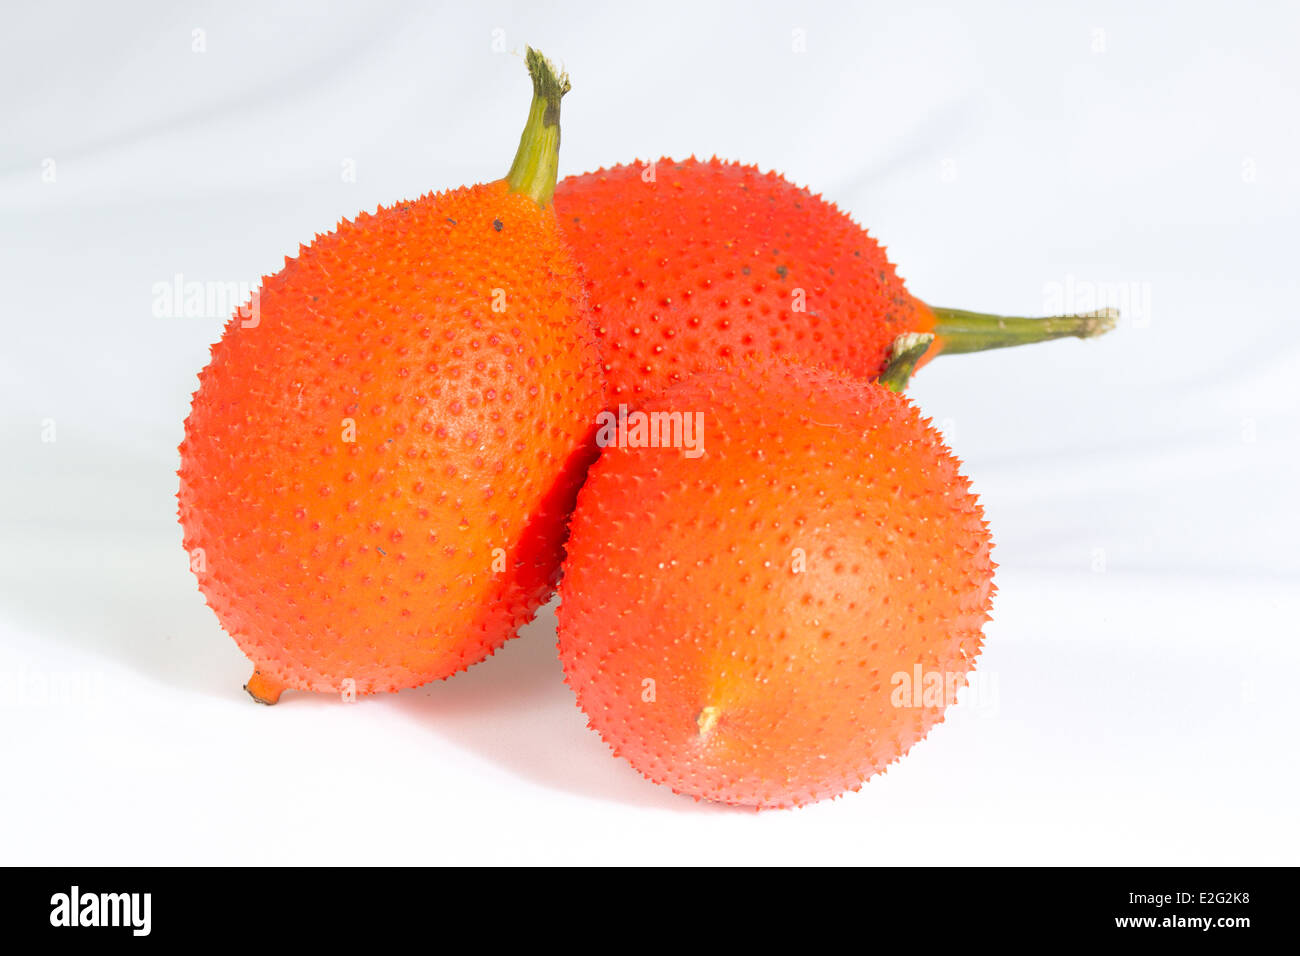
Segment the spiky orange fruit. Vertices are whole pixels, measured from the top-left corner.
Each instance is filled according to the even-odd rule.
[[[761,808],[795,806],[853,790],[905,753],[937,723],[975,661],[993,593],[990,537],[978,502],[940,436],[904,397],[875,384],[787,363],[769,362],[695,376],[649,400],[640,410],[650,419],[629,423],[593,466],[573,516],[559,609],[559,648],[566,676],[594,730],[647,778],[697,798]],[[654,415],[702,415],[702,454],[630,440],[634,427],[657,436]]]
[[[284,688],[363,694],[412,686],[455,673],[492,653],[549,597],[557,580],[566,520],[587,466],[594,416],[603,404],[600,374],[579,278],[546,202],[555,183],[559,99],[569,86],[530,50],[535,91],[529,122],[508,180],[428,195],[343,222],[263,281],[255,316],[232,318],[201,376],[181,449],[179,504],[185,543],[207,602],[256,667],[249,693],[272,703]]]
[[[691,374],[745,356],[779,354],[873,379],[891,362],[895,340],[903,333],[934,334],[934,342],[910,361],[919,367],[941,352],[967,352],[1068,336],[1088,337],[1113,326],[1113,312],[1030,320],[930,307],[910,294],[880,244],[835,205],[771,172],[761,173],[756,166],[693,158],[618,165],[561,181],[554,197],[558,219],[583,269],[597,327],[611,402],[633,402]]]

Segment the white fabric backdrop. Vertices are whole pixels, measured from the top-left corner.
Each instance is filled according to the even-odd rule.
[[[1295,7],[1228,3],[936,4],[422,4],[158,3],[9,7],[0,36],[0,285],[3,317],[0,500],[0,760],[8,771],[0,802],[6,862],[488,862],[1295,863],[1297,599],[1298,236],[1300,183]],[[981,667],[997,688],[992,702],[961,708],[899,765],[852,797],[794,812],[753,814],[699,806],[644,782],[588,731],[559,675],[550,612],[491,661],[449,682],[349,707],[300,695],[271,711],[251,705],[240,689],[249,666],[197,594],[175,524],[176,449],[196,377],[225,317],[155,317],[155,282],[252,282],[341,216],[422,192],[502,176],[517,142],[528,87],[518,52],[528,42],[564,63],[576,84],[565,105],[562,174],[640,157],[713,153],[774,168],[838,201],[886,243],[913,291],[932,303],[1029,315],[1101,294],[1126,312],[1119,330],[1104,340],[941,360],[922,372],[911,393],[944,429],[983,497],[996,537],[1000,589]]]

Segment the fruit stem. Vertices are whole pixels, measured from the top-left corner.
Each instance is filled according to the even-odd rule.
[[[550,202],[556,186],[560,140],[560,106],[562,97],[571,89],[568,74],[558,73],[548,59],[530,46],[526,52],[526,63],[533,82],[534,92],[527,121],[512,165],[506,178],[511,192],[524,193],[543,206]]]
[[[939,340],[938,354],[958,354],[1020,345],[1066,337],[1091,338],[1114,329],[1119,314],[1117,309],[1110,307],[1091,312],[1041,318],[1011,317],[930,306],[936,320],[933,331]]]
[[[885,371],[878,378],[878,383],[894,392],[902,392],[907,386],[919,360],[925,353],[935,339],[935,335],[930,333],[905,333],[896,337],[891,346]]]
[[[263,704],[270,705],[277,703],[285,687],[272,679],[256,668],[244,687],[247,693],[256,701]]]

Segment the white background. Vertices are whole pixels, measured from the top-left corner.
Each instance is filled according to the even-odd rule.
[[[0,863],[399,862],[1300,863],[1296,818],[1297,551],[1300,169],[1296,6],[1277,3],[900,4],[567,4],[259,3],[28,4],[8,8],[0,42],[0,429]],[[922,372],[911,393],[944,430],[982,496],[995,534],[999,592],[981,666],[997,695],[967,706],[861,793],[801,810],[758,814],[698,805],[642,780],[589,731],[559,673],[550,611],[493,659],[448,682],[352,705],[296,693],[268,710],[241,692],[250,667],[200,598],[175,524],[176,451],[197,374],[226,317],[154,317],[153,284],[173,279],[254,282],[316,233],[376,204],[505,174],[530,93],[520,57],[493,51],[494,35],[512,52],[531,42],[570,69],[561,173],[660,155],[715,154],[772,167],[836,200],[884,242],[915,294],[935,304],[1026,314],[1105,293],[1126,315],[1107,339],[940,360]]]

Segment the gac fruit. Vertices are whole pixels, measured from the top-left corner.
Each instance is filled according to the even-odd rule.
[[[536,51],[528,51],[534,94],[518,153],[507,179],[421,197],[360,215],[315,240],[264,282],[249,312],[231,319],[200,377],[181,447],[179,516],[201,591],[223,626],[255,664],[247,690],[259,701],[274,703],[284,688],[363,694],[409,687],[450,675],[490,655],[554,593],[567,517],[591,457],[592,422],[603,404],[601,377],[580,281],[550,208],[559,144],[559,105],[568,85]]]
[[[910,294],[880,244],[835,205],[771,172],[761,173],[756,166],[693,158],[621,165],[563,179],[555,193],[556,212],[566,238],[582,267],[594,317],[611,403],[632,403],[694,373],[753,356],[782,355],[870,379],[883,375],[897,359],[902,379],[937,355],[984,350],[1069,336],[1091,337],[1114,327],[1114,310],[1047,318],[1008,317],[929,306]],[[916,354],[899,354],[894,345],[902,334],[929,335]]]
[[[935,679],[955,692],[975,665],[994,590],[990,537],[978,502],[941,437],[902,394],[834,372],[769,360],[694,376],[642,404],[641,439],[630,441],[630,423],[602,452],[578,498],[562,580],[558,639],[565,675],[593,729],[644,777],[699,799],[758,808],[794,807],[856,789],[910,749],[943,717],[950,698],[929,693]],[[673,416],[700,416],[696,450],[647,446],[646,434],[662,438]],[[898,691],[920,673],[927,688],[925,696]]]

